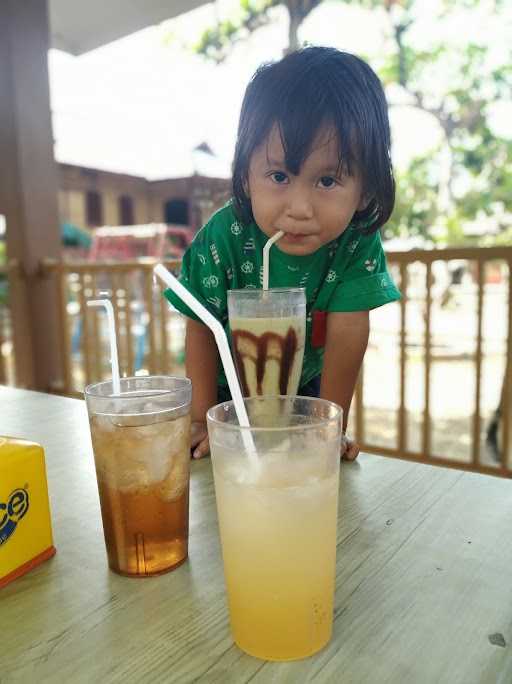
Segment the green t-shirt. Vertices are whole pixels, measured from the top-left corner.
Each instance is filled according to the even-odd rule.
[[[306,291],[307,309],[306,342],[300,387],[322,372],[324,347],[313,346],[311,341],[313,311],[346,312],[369,310],[399,299],[400,294],[389,274],[379,232],[364,236],[356,225],[351,224],[340,237],[308,256],[294,256],[283,253],[277,244],[270,249],[269,287],[304,287]],[[198,232],[183,258],[180,281],[222,324],[230,341],[227,304],[228,289],[261,288],[263,276],[263,248],[268,238],[255,223],[244,225],[235,217],[233,206],[229,203],[213,215],[207,224]],[[164,294],[173,306],[188,317],[198,320],[197,316],[168,288]],[[219,386],[226,386],[227,382],[222,367],[219,362]]]

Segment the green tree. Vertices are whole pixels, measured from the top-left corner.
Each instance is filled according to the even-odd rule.
[[[251,33],[272,21],[272,9],[279,6],[283,6],[287,9],[289,18],[288,46],[286,51],[291,51],[299,47],[298,30],[302,22],[317,6],[321,4],[322,0],[240,0],[240,6],[237,15],[231,18],[218,22],[216,26],[206,30],[200,38],[195,50],[217,63],[221,63],[229,55],[234,44],[247,38]]]
[[[424,238],[428,236],[428,231],[426,227],[432,226],[436,221],[438,212],[437,207],[438,187],[436,182],[432,180],[432,160],[428,157],[418,157],[412,160],[405,171],[395,170],[396,181],[398,190],[392,218],[383,229],[384,238],[397,237],[401,238],[414,237]]]
[[[490,111],[493,103],[512,100],[512,50],[509,44],[507,57],[499,64],[489,58],[492,46],[489,41],[468,44],[462,49],[438,40],[422,50],[415,46],[414,38],[419,0],[337,0],[342,4],[357,4],[369,10],[384,10],[387,21],[389,49],[377,70],[386,86],[398,85],[411,106],[433,117],[442,131],[442,143],[429,157],[413,160],[406,172],[399,173],[399,188],[396,210],[386,231],[388,235],[432,235],[431,227],[436,226],[435,236],[444,228],[443,242],[460,242],[464,240],[463,224],[491,215],[502,231],[507,230],[507,214],[512,213],[512,141],[494,133],[490,123]],[[287,51],[299,48],[298,29],[305,19],[323,0],[240,0],[239,14],[232,19],[220,22],[201,36],[195,51],[219,63],[226,58],[233,45],[272,20],[272,9],[283,5],[289,14],[289,42]],[[448,19],[456,12],[476,10],[480,0],[444,0],[438,8],[438,22]],[[494,14],[505,16],[505,0],[490,0]],[[398,106],[391,100],[390,107]]]
[[[400,2],[389,2],[385,5],[394,46],[380,74],[386,85],[397,84],[408,94],[411,105],[434,117],[443,133],[443,142],[439,149],[433,152],[432,160],[439,162],[441,150],[449,153],[446,177],[436,182],[425,177],[423,186],[418,187],[417,201],[423,204],[422,194],[428,194],[437,186],[437,216],[431,217],[437,225],[442,224],[445,229],[444,241],[464,242],[463,224],[484,215],[498,217],[512,211],[512,142],[493,133],[489,121],[489,109],[495,102],[512,99],[512,68],[510,64],[511,50],[506,62],[497,66],[489,61],[490,43],[469,43],[464,50],[441,42],[433,43],[428,51],[417,50],[409,37],[414,25],[415,0],[404,0]],[[475,0],[445,0],[439,16],[440,22],[457,9],[474,10],[478,4]],[[415,180],[414,165],[405,181],[405,185]],[[376,7],[379,3],[375,0],[361,0],[367,6]],[[504,3],[494,0],[494,10],[499,13]],[[415,201],[410,207],[413,219]],[[498,226],[505,231],[506,224]]]

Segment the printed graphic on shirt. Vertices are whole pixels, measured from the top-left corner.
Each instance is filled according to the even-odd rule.
[[[210,249],[215,265],[219,265],[220,264],[220,260],[215,242],[210,245]]]
[[[204,287],[209,288],[214,288],[218,287],[219,283],[219,280],[217,276],[213,275],[206,277],[202,280]]]

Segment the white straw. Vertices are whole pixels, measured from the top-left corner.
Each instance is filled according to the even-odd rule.
[[[214,335],[218,347],[240,427],[250,427],[249,421],[240,387],[225,332],[221,324],[161,263],[154,267],[154,273],[188,305],[193,312],[208,326]],[[256,451],[251,433],[247,430],[242,430],[242,438],[249,457],[256,466],[258,464]]]
[[[274,243],[280,239],[284,236],[284,231],[278,231],[274,236],[267,241],[263,249],[263,289],[268,291],[269,287],[269,255],[270,249]]]
[[[107,299],[102,299],[100,300],[88,300],[87,305],[91,307],[102,307],[105,309],[107,316],[111,360],[112,382],[113,395],[121,395],[118,355],[116,335],[114,313],[111,301]]]

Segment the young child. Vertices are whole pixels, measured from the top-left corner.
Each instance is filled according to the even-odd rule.
[[[306,345],[299,394],[319,396],[343,406],[345,431],[352,396],[369,337],[369,310],[401,297],[388,273],[379,231],[392,214],[395,191],[390,153],[390,135],[386,100],[380,81],[368,65],[355,56],[332,48],[307,47],[258,69],[247,88],[241,110],[233,168],[233,199],[215,214],[199,232],[183,258],[181,281],[228,330],[227,290],[262,287],[263,246],[279,230],[286,234],[272,247],[270,262],[270,287],[305,287],[307,300]],[[165,293],[171,303],[188,317],[186,332],[186,370],[193,383],[192,420],[192,446],[195,459],[209,452],[205,414],[211,406],[230,397],[213,334],[169,289]],[[346,437],[341,452],[348,461],[357,457],[359,446]]]

